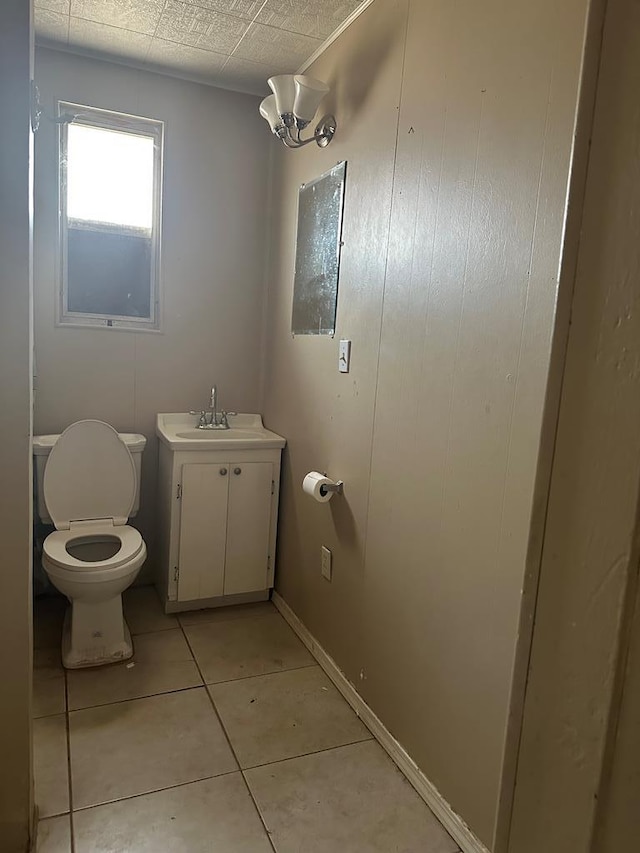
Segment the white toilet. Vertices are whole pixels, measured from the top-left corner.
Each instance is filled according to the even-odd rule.
[[[72,602],[66,614],[62,640],[62,657],[65,668],[77,668],[98,665],[126,659],[133,654],[130,633],[123,616],[121,594],[133,582],[146,558],[146,546],[139,532],[126,523],[139,506],[140,461],[145,439],[140,435],[121,436],[108,424],[93,419],[73,423],[59,436],[34,437],[39,514],[43,521],[52,521],[57,530],[48,535],[43,544],[43,567],[53,585]],[[127,444],[136,445],[133,456]]]

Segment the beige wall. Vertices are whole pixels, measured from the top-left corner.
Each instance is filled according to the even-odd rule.
[[[340,121],[336,140],[325,151],[277,152],[274,192],[274,219],[270,281],[268,379],[264,407],[268,425],[287,436],[276,587],[452,806],[490,848],[505,849],[521,698],[514,672],[528,652],[530,614],[522,611],[524,581],[535,589],[542,516],[535,499],[544,499],[549,458],[539,459],[552,348],[564,223],[587,2],[483,2],[436,0],[377,0],[313,65],[311,72],[333,86],[327,103]],[[344,242],[336,339],[290,336],[297,186],[343,159],[348,160]],[[345,480],[345,496],[321,507],[302,495],[299,483],[310,468]],[[342,336],[353,340],[352,371],[346,377],[337,373],[337,341]],[[320,544],[334,550],[334,576],[330,585],[320,576]]]
[[[165,120],[164,195],[162,245],[163,332],[159,334],[100,329],[74,329],[55,327],[57,174],[56,128],[45,119],[36,144],[35,296],[37,384],[35,406],[35,433],[57,432],[76,419],[96,417],[107,421],[120,430],[143,432],[149,439],[143,462],[143,502],[138,524],[150,546],[154,537],[157,446],[154,435],[156,413],[206,407],[212,382],[218,382],[220,404],[229,410],[258,411],[260,397],[265,217],[268,176],[268,143],[255,98],[41,48],[36,54],[36,76],[46,114],[54,116],[56,98]]]
[[[31,494],[31,459],[30,444],[31,422],[31,259],[32,159],[29,108],[32,44],[30,3],[23,0],[5,0],[0,6],[0,206],[0,466],[2,487],[0,491],[0,541],[2,545],[0,611],[0,647],[2,651],[2,688],[0,692],[0,847],[4,853],[24,853],[28,848],[32,812],[31,761]]]
[[[640,177],[637,166],[640,141],[639,77],[640,73],[640,9],[636,0],[608,0],[606,11],[573,305],[543,557],[517,781],[510,851],[514,853],[608,853],[637,848],[640,831],[638,800],[640,777],[640,614],[637,603],[639,559],[638,501],[640,477],[640,315],[638,308]]]
[[[637,556],[631,569],[630,588],[636,587],[636,601],[630,630],[622,635],[620,668],[623,679],[621,702],[611,726],[610,755],[604,774],[603,782],[599,796],[592,853],[614,853],[637,846],[640,835],[640,811],[637,806],[640,789],[640,596],[638,592]]]

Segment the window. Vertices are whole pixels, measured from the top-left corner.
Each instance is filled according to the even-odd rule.
[[[159,329],[159,268],[163,123],[59,101],[58,112],[61,120],[60,141],[60,257],[61,282],[59,305],[60,324],[153,329]]]

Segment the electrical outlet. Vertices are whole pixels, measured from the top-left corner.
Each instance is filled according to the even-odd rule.
[[[331,581],[332,571],[332,552],[323,545],[321,548],[321,573],[323,577],[329,581]]]

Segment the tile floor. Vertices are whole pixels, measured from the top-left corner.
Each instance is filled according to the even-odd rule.
[[[125,610],[136,648],[133,661],[97,669],[63,672],[58,653],[64,605],[61,599],[39,600],[35,608],[34,735],[36,797],[40,812],[37,853],[323,853],[454,853],[458,848],[370,734],[270,603],[168,616],[163,613],[153,588],[132,588],[125,596]]]

